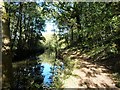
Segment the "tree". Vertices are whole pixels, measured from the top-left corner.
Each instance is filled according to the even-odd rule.
[[[21,2],[15,3],[17,2],[12,2],[10,3],[5,3],[6,8],[7,12],[8,13],[9,13],[10,28],[11,40],[11,49],[12,53],[13,61],[25,58],[31,55],[39,52],[43,53],[44,49],[42,44],[41,41],[41,40],[45,40],[45,39],[42,35],[41,31],[43,31],[44,25],[45,19],[44,21],[44,16],[42,15],[42,11],[41,7],[38,6],[40,5],[35,2],[29,2],[25,3]]]
[[[80,2],[76,3],[64,2],[60,2],[58,3],[53,3],[51,7],[52,7],[53,10],[51,12],[55,19],[59,29],[60,33],[58,34],[60,38],[59,41],[59,42],[65,39],[65,42],[63,43],[69,43],[68,46],[69,47],[75,46],[76,47],[82,50],[81,51],[81,52],[86,53],[95,59],[104,59],[113,56],[117,55],[120,50],[119,45],[119,38],[120,36],[118,35],[119,31],[119,29],[118,27],[120,22],[119,21],[119,17],[120,13],[118,9],[120,4],[119,2],[113,3],[115,2],[109,3],[98,3]],[[65,33],[67,30],[67,34]]]
[[[1,11],[2,13],[2,88],[4,88],[8,89],[9,87],[9,90],[12,86],[12,60],[10,46],[11,41],[10,32],[10,26],[9,28],[10,22],[9,24],[10,20],[9,22],[9,16],[6,12],[5,5],[3,1],[0,3],[2,7]]]

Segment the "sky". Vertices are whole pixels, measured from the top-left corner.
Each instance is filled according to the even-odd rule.
[[[51,31],[55,29],[58,30],[57,25],[54,25],[56,24],[50,21],[45,21],[46,26],[45,27],[45,32],[42,32],[43,36],[46,38],[51,37],[54,33],[54,31]]]
[[[54,24],[50,22],[45,22],[46,26],[45,28],[45,32],[41,32],[44,34],[48,34],[46,33],[52,34],[55,32],[50,31],[54,29]]]

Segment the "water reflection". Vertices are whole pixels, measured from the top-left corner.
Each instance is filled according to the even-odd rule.
[[[25,60],[25,64],[21,64],[16,66],[18,67],[14,68],[14,89],[16,90],[20,89],[21,90],[40,90],[44,89],[41,87],[45,86],[48,87],[54,83],[53,79],[54,75],[58,74],[57,73],[57,70],[60,69],[64,69],[64,67],[63,62],[60,66],[56,66],[58,65],[52,63],[52,64],[49,62],[45,62],[43,61],[47,59],[47,58],[42,57],[44,58],[42,58],[38,57],[40,58],[36,57],[31,57],[27,62],[27,64]],[[54,61],[54,59],[50,60],[52,59],[48,59],[49,60]],[[31,62],[31,61],[33,60],[33,62],[32,63],[28,63]],[[35,58],[36,60],[36,61],[34,60]]]
[[[43,63],[40,65],[44,67],[44,69],[42,75],[46,76],[44,78],[44,83],[43,81],[44,85],[48,86],[52,84],[51,83],[54,81],[52,79],[53,75],[51,71],[52,67],[52,65],[48,63]]]
[[[44,77],[42,74],[43,70],[42,68],[41,70],[41,64],[38,65],[32,64],[28,65],[25,66],[23,65],[24,66],[19,66],[16,68],[15,69],[13,74],[14,76],[13,75],[14,79],[14,85],[13,83],[14,87],[14,90],[18,90],[18,89],[22,90],[35,89],[37,90],[37,88],[41,88],[41,84],[43,83]]]

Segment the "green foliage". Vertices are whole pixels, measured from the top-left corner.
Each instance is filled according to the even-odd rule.
[[[41,41],[45,41],[45,39],[42,35],[41,31],[44,31],[45,22],[43,14],[43,10],[40,6],[40,5],[35,2],[17,2],[19,3],[13,2],[9,2],[11,3],[5,3],[5,7],[7,12],[7,14],[9,18],[9,29],[11,33],[11,49],[13,52],[13,58],[15,54],[19,56],[21,52],[22,53],[25,52],[26,54],[26,51],[31,53],[31,54],[33,53],[29,51],[37,52],[41,50],[41,48],[44,49],[43,45],[42,45]]]
[[[118,73],[114,73],[113,75],[116,82],[115,81],[116,86],[115,84],[116,87],[120,88],[120,74]]]
[[[120,2],[101,3],[77,2],[74,3],[70,2],[57,2],[59,3],[44,2],[40,4],[38,4],[34,2],[28,2],[24,3],[22,2],[15,3],[15,2],[8,3],[6,3],[5,9],[6,7],[7,14],[3,15],[4,16],[3,18],[9,17],[9,29],[11,33],[11,50],[12,50],[14,54],[21,54],[21,57],[25,51],[29,51],[27,52],[31,53],[35,51],[42,51],[41,48],[44,49],[44,45],[50,51],[55,51],[57,56],[59,50],[63,47],[63,48],[70,47],[76,47],[80,49],[81,53],[85,53],[95,60],[105,59],[120,54],[120,9]],[[43,31],[45,26],[45,22],[48,18],[52,19],[55,24],[57,25],[59,30],[54,30],[54,34],[52,38],[43,45],[41,42],[46,40],[42,35],[41,31]],[[64,60],[64,64],[69,70],[65,71],[66,74],[71,75],[70,71],[74,65],[71,61],[73,60],[66,58]],[[59,81],[58,77],[55,77],[55,81],[58,81],[55,87],[59,88],[63,85],[60,83],[58,83]],[[37,88],[41,87],[37,84],[33,85]]]
[[[55,36],[54,35],[52,36],[51,34],[51,37],[47,37],[45,38],[50,38],[45,42],[44,46],[45,45],[49,52],[51,51],[55,51],[56,45],[56,41],[57,41]]]
[[[56,90],[61,88],[63,86],[63,84],[59,77],[57,76],[55,77],[54,78],[54,82],[51,87],[56,89]],[[61,90],[62,90],[63,89],[61,89]]]
[[[81,49],[84,53],[87,53],[92,57],[96,59],[98,59],[97,57],[98,55],[99,59],[105,58],[103,59],[107,58],[112,55],[120,54],[120,43],[119,45],[120,37],[120,28],[119,30],[120,22],[120,13],[118,9],[120,4],[120,2],[112,3],[95,3],[79,2],[74,3],[68,2],[64,3],[58,2],[60,3],[53,3],[53,5],[55,8],[55,10],[53,10],[53,13],[57,13],[54,16],[55,19],[59,29],[59,34],[58,34],[60,39],[59,40],[60,44],[62,44],[66,43],[67,46],[76,46]],[[64,40],[64,42],[60,42],[63,40]]]

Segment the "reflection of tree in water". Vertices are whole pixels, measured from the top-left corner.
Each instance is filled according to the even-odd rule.
[[[14,89],[11,90],[44,90],[52,88],[56,88],[56,85],[53,85],[57,82],[56,81],[60,82],[56,79],[58,79],[58,73],[59,75],[58,71],[61,69],[63,69],[63,68],[59,66],[56,62],[56,60],[55,60],[53,65],[52,65],[48,63],[41,62],[41,58],[35,57],[30,57],[28,61],[26,61],[25,65],[17,64],[17,66],[14,70],[14,74],[13,72],[14,78]],[[45,59],[47,58],[42,58]],[[36,60],[38,61],[33,61]],[[47,72],[46,70],[47,67]],[[31,62],[32,61],[34,62]]]
[[[20,89],[23,90],[31,90],[36,89],[34,90],[41,89],[42,89],[42,85],[44,78],[44,76],[42,74],[43,68],[41,68],[41,64],[37,65],[38,64],[30,64],[26,66],[20,66],[15,69],[14,74],[14,89],[16,90]]]

